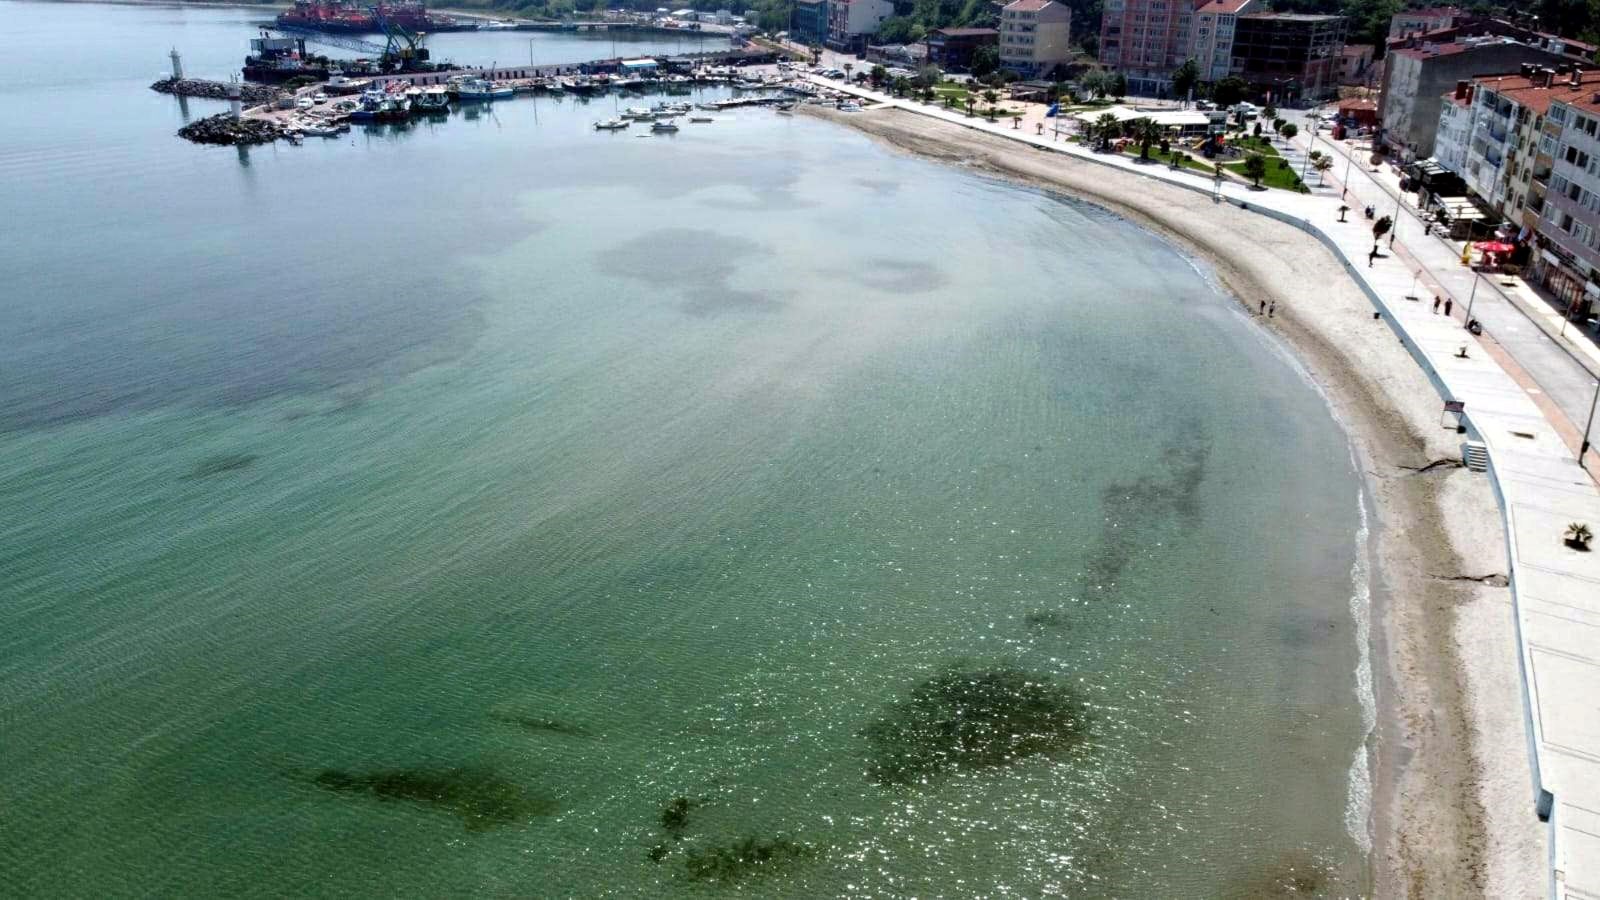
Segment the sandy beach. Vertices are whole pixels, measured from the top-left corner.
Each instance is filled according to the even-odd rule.
[[[1204,260],[1252,314],[1263,299],[1276,303],[1276,317],[1254,320],[1286,342],[1321,389],[1349,435],[1375,511],[1371,649],[1378,718],[1370,743],[1373,778],[1371,894],[1378,897],[1542,897],[1547,885],[1545,834],[1533,813],[1506,559],[1506,542],[1489,480],[1459,467],[1457,434],[1440,426],[1438,393],[1331,252],[1313,238],[1287,225],[1179,188],[1086,161],[1051,154],[924,116],[887,109],[846,115],[808,105],[804,110],[865,132],[894,147],[990,176],[1091,201],[1147,226]]]

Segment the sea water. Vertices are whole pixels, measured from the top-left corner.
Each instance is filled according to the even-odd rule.
[[[1365,884],[1364,813],[1348,814],[1369,728],[1356,674],[1364,659],[1360,490],[1346,440],[1317,392],[1241,309],[1166,242],[1104,211],[909,158],[826,122],[748,109],[660,138],[592,130],[622,100],[520,99],[426,123],[244,150],[190,146],[172,132],[221,106],[148,91],[176,45],[191,76],[223,77],[241,54],[257,10],[6,2],[8,140],[0,145],[5,238],[0,245],[0,745],[0,883],[17,896],[336,894],[598,896],[1238,896],[1290,889],[1348,896]]]

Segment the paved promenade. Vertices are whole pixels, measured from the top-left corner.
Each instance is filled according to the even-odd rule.
[[[1352,217],[1338,224],[1341,185],[1334,181],[1311,194],[1254,190],[1236,182],[1223,182],[1220,200],[1283,220],[1318,238],[1339,257],[1447,400],[1463,402],[1473,437],[1485,444],[1491,477],[1504,517],[1533,772],[1528,810],[1550,824],[1551,897],[1600,900],[1600,551],[1584,554],[1568,551],[1561,540],[1566,524],[1578,520],[1600,528],[1600,488],[1576,459],[1577,434],[1595,385],[1568,346],[1549,338],[1537,321],[1488,284],[1479,284],[1472,311],[1489,332],[1480,341],[1464,329],[1463,318],[1475,276],[1444,243],[1424,235],[1414,216],[1401,215],[1397,242],[1369,269],[1370,225],[1358,212],[1368,201],[1394,216],[1394,197],[1378,203],[1384,185],[1356,162],[1351,168]],[[816,83],[872,101],[1061,153],[1064,161],[1111,166],[1210,195],[1212,178],[1088,149],[962,114],[815,77]],[[1433,313],[1431,296],[1446,291],[1456,298],[1453,316]],[[1343,176],[1343,164],[1327,174]]]

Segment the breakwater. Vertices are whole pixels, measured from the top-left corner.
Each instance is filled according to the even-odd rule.
[[[274,120],[255,118],[234,119],[230,114],[224,113],[200,119],[186,125],[177,132],[179,136],[196,143],[219,145],[251,145],[269,143],[283,136],[284,128]]]
[[[150,88],[155,91],[179,96],[229,100],[229,83],[204,79],[187,79],[167,78],[151,83]],[[272,103],[285,93],[276,87],[245,82],[241,84],[241,100],[249,104]]]

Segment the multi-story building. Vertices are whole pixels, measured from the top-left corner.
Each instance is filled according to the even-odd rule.
[[[1442,33],[1456,36],[1443,44],[1413,37],[1400,46],[1392,45],[1384,64],[1379,110],[1382,142],[1405,159],[1422,159],[1433,155],[1444,95],[1462,81],[1470,81],[1480,75],[1516,71],[1522,64],[1560,65],[1562,56],[1507,36],[1492,34],[1465,36],[1453,30]]]
[[[1195,10],[1191,33],[1191,46],[1190,57],[1196,60],[1202,82],[1214,82],[1228,76],[1232,70],[1235,27],[1238,16],[1254,11],[1260,6],[1260,0],[1212,0]]]
[[[1041,77],[1066,64],[1071,59],[1070,42],[1071,11],[1066,5],[1055,0],[1013,0],[1001,10],[999,34],[999,54],[1002,67],[1026,78]]]
[[[1456,90],[1443,98],[1442,102],[1432,158],[1444,168],[1464,178],[1474,121],[1472,107],[1475,85],[1464,81],[1458,83]]]
[[[1436,7],[1430,8],[1400,11],[1390,21],[1389,38],[1401,38],[1409,35],[1426,33],[1448,28],[1455,24],[1468,18],[1468,14],[1459,8],[1451,7]]]
[[[882,21],[894,15],[894,6],[891,0],[829,0],[827,7],[828,32],[826,45],[832,49],[844,52],[859,52],[865,49],[869,38],[876,33]]]
[[[1196,7],[1206,5],[1207,0],[1104,0],[1099,46],[1100,61],[1103,66],[1124,76],[1128,81],[1130,93],[1145,95],[1158,95],[1170,92],[1172,72],[1188,58],[1191,51],[1190,31]]]
[[[927,62],[948,71],[964,71],[970,68],[973,54],[981,47],[999,45],[999,30],[987,28],[943,28],[929,32],[926,38]]]
[[[1354,86],[1361,85],[1370,86],[1375,80],[1375,46],[1367,44],[1346,44],[1341,52],[1337,76],[1339,84]]]
[[[828,39],[828,0],[791,0],[791,13],[789,29],[790,40],[815,47],[823,44]]]
[[[1539,136],[1542,148],[1549,151],[1550,168],[1547,174],[1536,243],[1538,250],[1532,257],[1532,273],[1536,281],[1555,294],[1568,309],[1593,314],[1600,311],[1600,75],[1572,73],[1554,85]]]
[[[1339,70],[1349,22],[1342,16],[1257,12],[1238,17],[1234,39],[1232,73],[1245,79],[1256,91],[1268,95],[1273,102],[1310,98],[1320,99],[1335,92],[1339,82]]]

